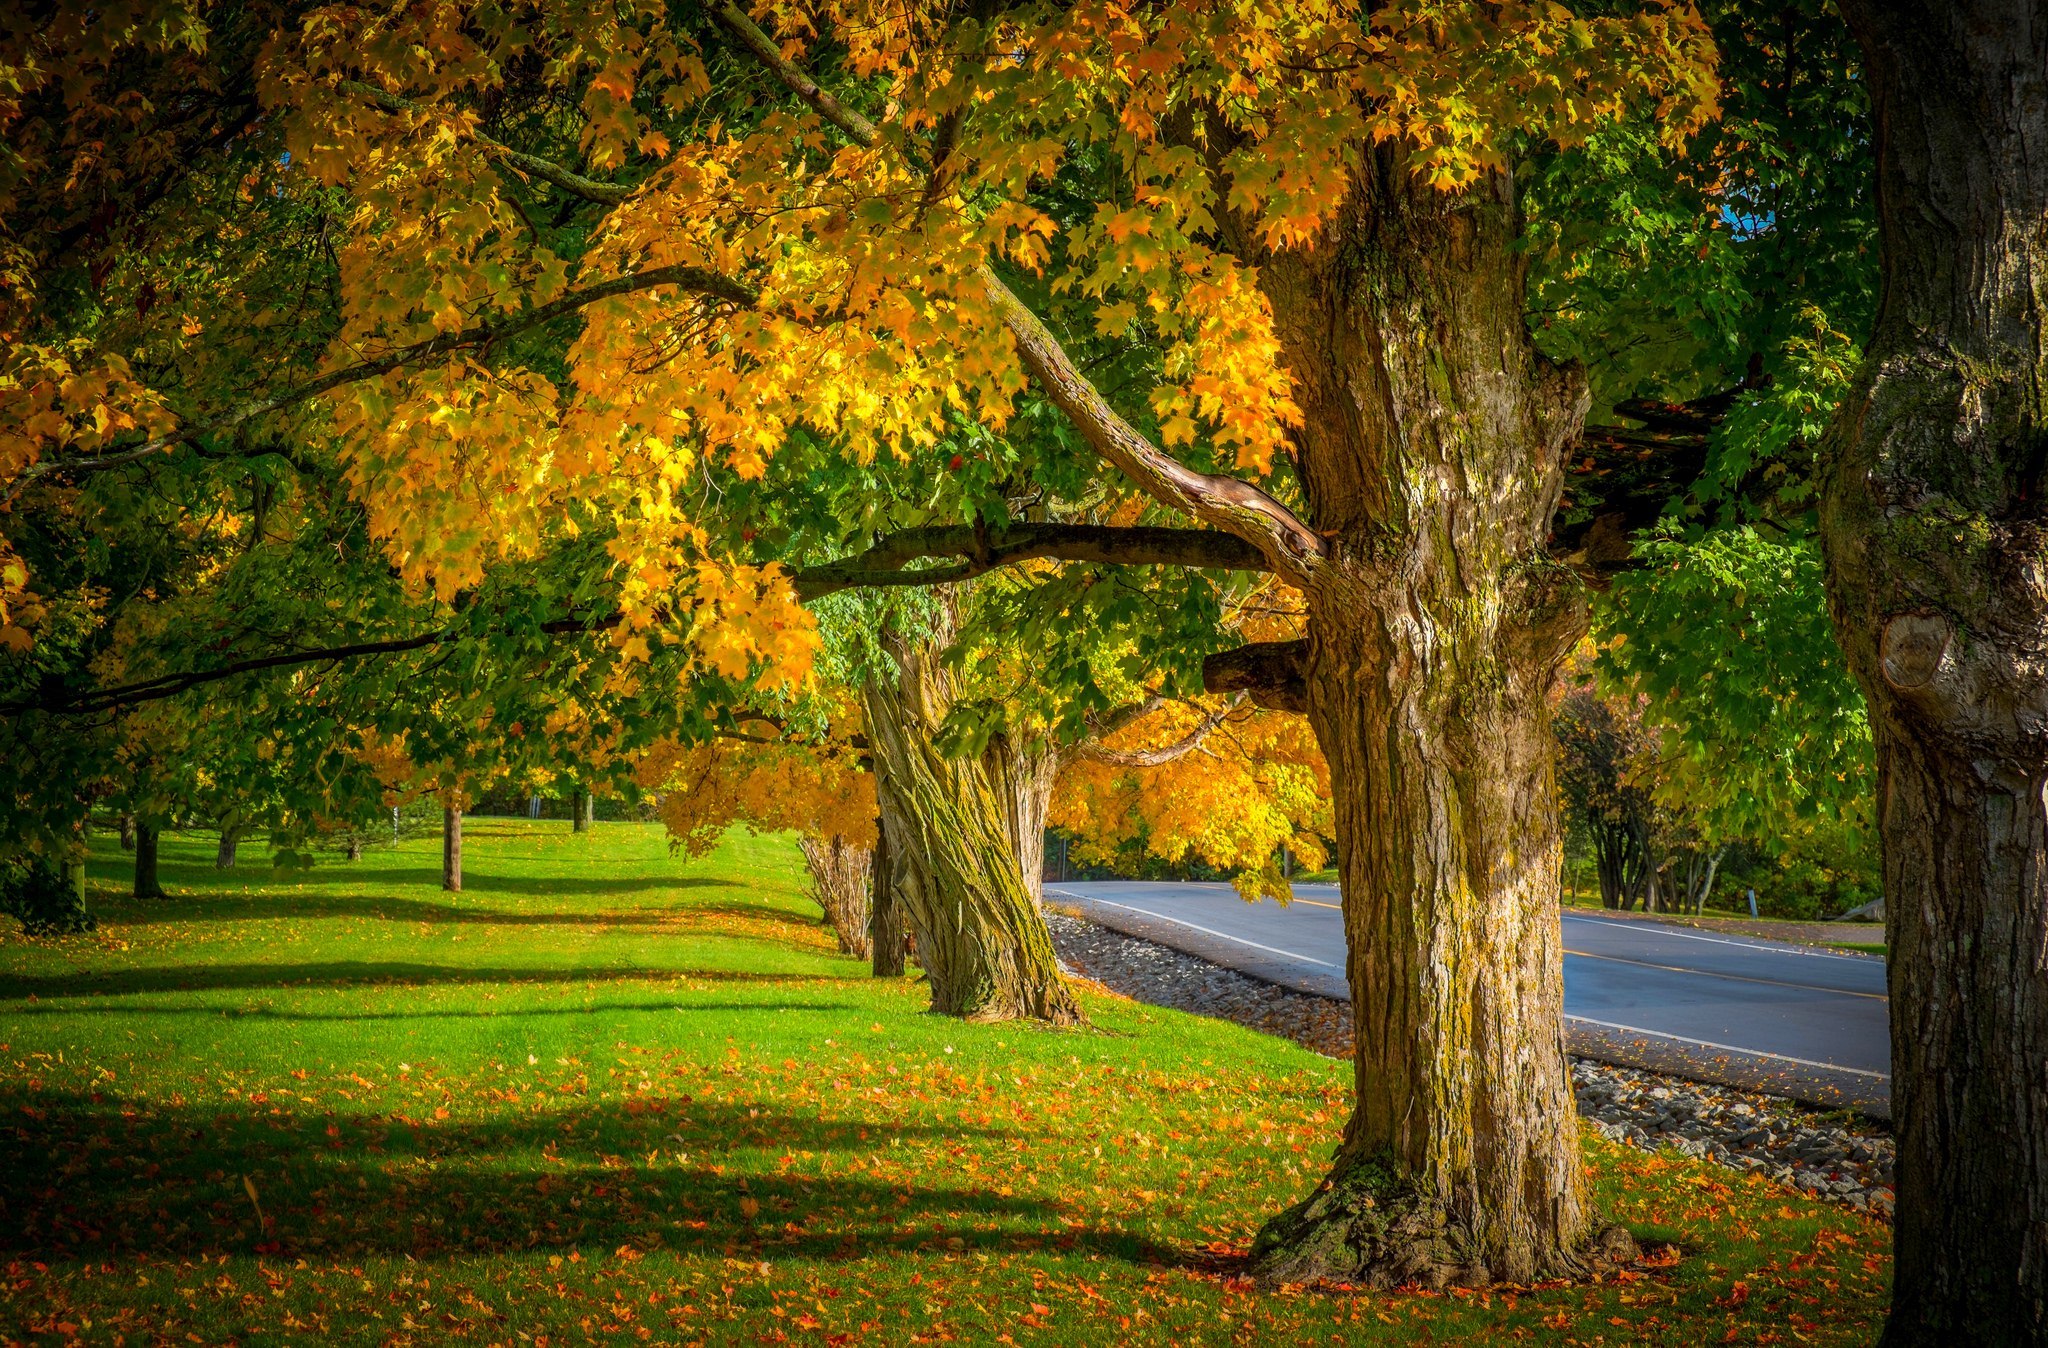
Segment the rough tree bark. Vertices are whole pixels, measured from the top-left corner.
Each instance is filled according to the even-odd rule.
[[[119,814],[117,822],[120,845],[123,851],[133,851],[137,843],[137,818],[133,812],[125,811]]]
[[[1004,823],[1022,880],[1035,906],[1043,906],[1044,839],[1051,798],[1062,762],[1058,745],[1049,738],[1026,741],[1004,734],[992,737],[982,756],[982,765],[1003,812]]]
[[[945,634],[889,639],[893,670],[867,681],[864,697],[880,807],[896,894],[930,983],[934,1011],[980,1020],[1031,1018],[1069,1025],[1081,1019],[1077,1003],[1059,969],[1045,920],[1020,877],[1005,815],[979,762],[942,755],[933,740],[953,697],[952,681],[937,659]]]
[[[798,840],[813,882],[813,896],[836,935],[840,952],[866,960],[870,956],[870,893],[874,855],[870,849],[849,844],[837,834],[828,839],[805,836]]]
[[[2048,728],[2048,261],[2048,15],[2035,0],[1972,0],[1944,5],[1847,0],[1842,7],[1864,53],[1875,118],[1883,294],[1864,366],[1825,443],[1821,522],[1836,631],[1868,699],[1877,757],[1892,1016],[1893,1092],[1899,1179],[1889,1345],[2048,1343]]]
[[[140,899],[157,899],[165,896],[160,882],[158,869],[160,832],[156,823],[137,821],[134,828],[134,860],[133,897]]]
[[[896,899],[895,854],[885,822],[878,821],[878,837],[872,863],[873,888],[870,913],[871,967],[874,977],[901,977],[905,972],[905,947],[907,939],[901,907]]]
[[[218,869],[229,869],[235,866],[237,859],[240,827],[231,825],[222,828],[219,837],[215,864]]]
[[[1558,892],[1562,842],[1548,702],[1565,654],[1584,626],[1577,581],[1544,558],[1550,520],[1560,494],[1562,451],[1585,415],[1582,380],[1541,360],[1526,337],[1512,181],[1496,175],[1455,196],[1423,186],[1383,151],[1368,156],[1341,219],[1313,251],[1262,252],[1239,221],[1237,251],[1258,261],[1305,417],[1296,456],[1314,523],[1331,547],[1310,580],[1302,699],[1331,768],[1356,1043],[1357,1101],[1331,1174],[1308,1200],[1270,1222],[1253,1249],[1259,1273],[1270,1281],[1523,1281],[1583,1267],[1590,1218],[1580,1196],[1576,1113],[1564,1062]],[[1613,1232],[1605,1254],[1626,1254],[1626,1233]]]
[[[459,892],[463,889],[462,874],[462,817],[460,809],[454,806],[444,806],[442,889],[449,892]]]
[[[581,833],[589,831],[594,821],[594,796],[587,788],[577,787],[572,794],[571,804],[572,832]]]

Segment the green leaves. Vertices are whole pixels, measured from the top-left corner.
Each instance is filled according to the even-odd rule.
[[[1704,833],[1723,840],[1746,839],[1772,852],[1823,820],[1857,830],[1867,828],[1875,776],[1864,700],[1845,668],[1828,622],[1819,549],[1810,542],[1770,543],[1745,526],[1688,543],[1669,537],[1638,540],[1645,569],[1622,576],[1596,609],[1600,675],[1610,691],[1643,696],[1643,720],[1659,737],[1659,766],[1652,789],[1659,803],[1695,818]]]

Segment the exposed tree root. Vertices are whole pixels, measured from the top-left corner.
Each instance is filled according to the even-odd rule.
[[[1368,1289],[1414,1286],[1432,1289],[1488,1286],[1496,1280],[1470,1231],[1454,1218],[1448,1206],[1383,1165],[1369,1162],[1343,1166],[1304,1201],[1271,1219],[1258,1234],[1249,1253],[1249,1274],[1262,1285],[1341,1286]],[[1588,1276],[1635,1263],[1643,1254],[1626,1228],[1614,1224],[1599,1230],[1578,1252],[1544,1261],[1555,1276]]]

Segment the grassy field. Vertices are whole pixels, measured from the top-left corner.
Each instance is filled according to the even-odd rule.
[[[1685,1251],[1675,1265],[1595,1284],[1445,1295],[1255,1292],[1233,1263],[1262,1217],[1305,1192],[1322,1170],[1346,1113],[1348,1067],[1233,1026],[1091,994],[1083,1032],[963,1024],[927,1015],[921,985],[873,980],[817,927],[790,841],[736,835],[702,864],[672,862],[656,829],[474,819],[467,824],[467,892],[441,893],[435,840],[276,877],[249,846],[240,870],[215,872],[210,837],[167,838],[162,903],[121,899],[125,859],[108,842],[91,869],[103,926],[95,935],[41,943],[0,936],[0,1341],[421,1343],[1493,1343],[1869,1342],[1889,1272],[1885,1228],[1724,1171],[1587,1142],[1594,1193],[1610,1214]]]

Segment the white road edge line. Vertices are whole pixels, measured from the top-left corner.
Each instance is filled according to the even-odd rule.
[[[1667,925],[1653,922],[1613,921],[1567,912],[1562,915],[1565,919],[1625,930],[1647,926],[1655,928],[1655,934],[1726,945],[1768,953],[1843,960],[1868,963],[1868,956],[1834,953],[1801,948],[1791,943],[1765,940],[1743,941],[1707,936],[1681,931]]]
[[[1180,926],[1223,940],[1326,968],[1336,969],[1341,966],[1293,952],[1247,940],[1181,920],[1105,899],[1075,894],[1067,891],[1048,888],[1043,892],[1085,904],[1099,904],[1135,913]]]
[[[1565,1019],[1615,1030],[1646,1035],[1700,1047],[1793,1063],[1825,1070],[1852,1074],[1889,1082],[1889,1075],[1884,1073],[1688,1037],[1658,1030],[1615,1023],[1567,1013]]]

